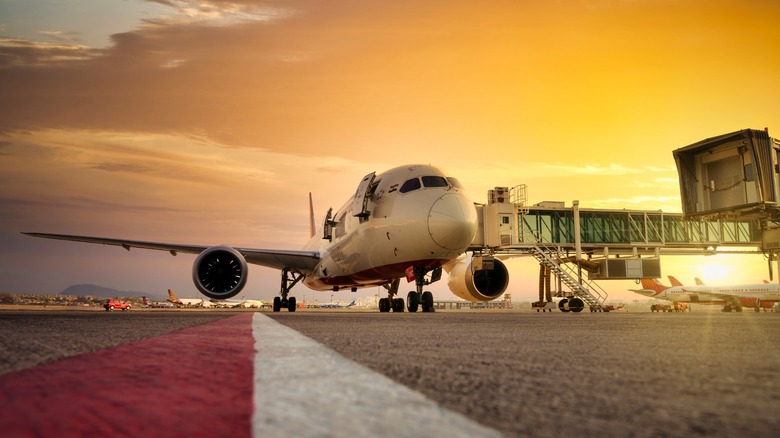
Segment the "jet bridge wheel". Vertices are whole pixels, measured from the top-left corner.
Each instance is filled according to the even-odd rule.
[[[576,313],[581,312],[584,308],[584,301],[579,298],[575,297],[571,299],[570,298],[568,305],[569,310]]]

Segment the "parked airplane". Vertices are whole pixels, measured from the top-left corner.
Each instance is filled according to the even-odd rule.
[[[723,312],[729,312],[733,311],[741,312],[744,307],[751,307],[758,311],[762,309],[772,309],[775,303],[780,302],[780,286],[776,284],[756,284],[725,286],[706,286],[702,285],[692,286],[675,286],[669,287],[662,284],[655,279],[643,278],[641,282],[643,289],[632,289],[630,290],[644,296],[676,302],[723,305]]]
[[[260,308],[264,306],[263,302],[259,300],[253,300],[249,299],[251,300],[242,300],[240,304],[239,305],[240,307],[249,308]]]
[[[168,289],[168,293],[169,297],[168,301],[174,304],[177,304],[188,307],[211,307],[211,303],[207,302],[200,298],[185,298],[181,299],[176,296],[174,292],[170,289]]]
[[[356,300],[352,300],[350,303],[346,303],[334,302],[318,304],[319,308],[344,308],[351,307],[356,305]]]
[[[382,285],[387,288],[387,298],[380,299],[379,306],[381,312],[408,310],[415,313],[421,305],[423,311],[433,311],[433,295],[423,287],[440,279],[444,268],[449,274],[449,288],[456,296],[471,301],[488,301],[498,298],[508,285],[508,271],[500,260],[465,255],[475,237],[478,225],[476,210],[472,202],[467,199],[458,180],[448,176],[436,167],[425,165],[408,165],[395,168],[380,174],[370,173],[361,180],[353,196],[337,211],[329,210],[318,233],[315,233],[313,210],[310,195],[310,219],[311,241],[300,251],[257,249],[225,246],[192,245],[41,233],[24,233],[36,237],[120,246],[128,250],[133,247],[167,251],[174,255],[180,252],[198,254],[193,267],[193,280],[198,290],[211,299],[226,299],[237,295],[246,284],[248,263],[279,269],[282,277],[280,295],[274,299],[273,311],[279,311],[283,307],[295,312],[296,302],[289,290],[300,281],[311,289],[323,291],[334,291]],[[397,297],[400,280],[403,276],[417,287],[407,295],[407,301]]]
[[[149,301],[146,296],[142,297],[142,307],[161,308],[170,308],[174,307],[174,304],[168,301]]]

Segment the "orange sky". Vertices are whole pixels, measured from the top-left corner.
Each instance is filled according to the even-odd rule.
[[[711,136],[746,128],[768,129],[780,137],[780,3],[773,1],[598,0],[538,2],[515,1],[493,2],[489,8],[470,1],[190,1],[116,2],[118,7],[145,8],[135,23],[128,23],[127,14],[107,9],[95,24],[86,12],[76,21],[16,22],[15,2],[3,3],[0,8],[0,290],[56,292],[74,283],[93,283],[128,290],[195,292],[190,279],[191,257],[30,239],[17,233],[28,230],[182,242],[296,249],[308,239],[307,196],[312,191],[318,216],[344,202],[364,174],[412,162],[437,164],[463,180],[475,201],[484,202],[489,187],[528,184],[531,202],[578,199],[582,207],[681,210],[672,150]],[[663,271],[689,283],[716,264],[743,266],[720,282],[756,282],[768,277],[765,260],[759,256],[726,261],[663,259]],[[277,291],[277,272],[253,266],[245,297],[269,298]],[[527,262],[517,262],[510,291],[519,296],[535,296],[537,268]],[[612,295],[633,298],[630,281],[604,284]],[[89,36],[102,32],[106,42]],[[83,0],[71,8],[90,6]]]

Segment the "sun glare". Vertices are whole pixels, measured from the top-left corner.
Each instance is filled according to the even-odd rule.
[[[728,279],[731,271],[731,266],[725,264],[719,263],[709,263],[700,265],[701,275],[701,279],[705,282],[720,282]]]

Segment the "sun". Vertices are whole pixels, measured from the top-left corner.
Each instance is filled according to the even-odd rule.
[[[725,280],[729,277],[732,267],[727,264],[720,263],[714,262],[716,263],[709,263],[700,265],[701,279],[705,282],[719,282]]]

